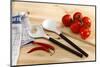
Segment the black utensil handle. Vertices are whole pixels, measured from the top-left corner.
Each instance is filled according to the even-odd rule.
[[[68,47],[54,39],[50,37],[49,40],[54,43],[58,46],[74,54],[82,58],[84,56],[82,54]]]
[[[88,54],[79,47],[66,37],[61,33],[59,36],[62,38],[72,46],[75,48],[85,56],[88,57]]]

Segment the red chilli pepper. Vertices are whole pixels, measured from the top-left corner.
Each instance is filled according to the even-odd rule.
[[[33,48],[26,53],[30,53],[34,51],[40,50],[44,51],[48,53],[51,53],[48,48],[47,50],[45,47],[37,47]]]
[[[41,47],[37,47],[33,48],[26,53],[30,53],[34,51],[40,50],[44,51],[48,53],[50,53],[51,57],[55,52],[55,48],[52,46],[48,44],[43,43],[39,42],[31,41],[28,43],[27,44],[33,43],[31,44],[37,44]],[[53,54],[50,50],[50,49],[53,50]]]
[[[48,49],[52,49],[54,52],[55,48],[54,47],[48,44],[37,42],[35,42],[33,41],[34,44],[37,44]]]
[[[35,44],[37,44],[48,49],[52,49],[54,52],[55,48],[54,47],[48,44],[43,43],[39,42],[31,41],[27,43],[24,45],[32,43]]]

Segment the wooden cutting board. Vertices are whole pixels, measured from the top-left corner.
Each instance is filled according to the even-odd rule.
[[[64,27],[60,29],[65,33],[65,37],[66,36],[75,43],[79,46],[89,54],[89,57],[88,58],[84,57],[85,58],[80,58],[72,54],[71,53],[64,50],[57,46],[56,46],[52,43],[47,40],[42,39],[38,39],[35,41],[43,42],[53,45],[56,49],[55,55],[51,56],[48,54],[42,51],[37,51],[30,54],[25,53],[31,48],[35,47],[37,45],[30,45],[32,44],[22,47],[24,48],[21,48],[20,56],[19,57],[18,61],[18,65],[33,64],[38,64],[53,63],[68,62],[85,61],[91,61],[95,60],[95,7],[93,6],[86,6],[70,5],[57,4],[43,3],[39,3],[23,2],[13,2],[12,5],[12,10],[13,14],[24,11],[25,12],[29,11],[30,12],[30,16],[29,17],[32,25],[33,24],[41,25],[44,19],[52,19],[56,21],[57,21],[58,25],[61,24],[61,19],[63,15],[67,14],[67,13],[72,15],[77,11],[83,12],[81,13],[85,16],[86,16],[90,17],[92,22],[91,31],[92,29],[91,36],[87,39],[85,40],[81,39],[79,35],[75,34],[72,33],[69,28]],[[45,31],[47,34],[56,39],[64,44],[65,44],[72,48],[72,47],[63,40],[60,38],[59,40],[59,36],[54,33],[46,31]]]

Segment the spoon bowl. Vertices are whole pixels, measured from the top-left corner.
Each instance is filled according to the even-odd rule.
[[[44,22],[42,24],[43,28],[50,31],[54,32],[58,34],[60,34],[60,32],[57,28],[57,23],[55,21],[48,19],[44,20]]]

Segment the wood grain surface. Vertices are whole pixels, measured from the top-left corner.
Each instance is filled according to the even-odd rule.
[[[24,46],[25,47],[21,47],[20,55],[18,61],[18,65],[36,64],[40,64],[53,63],[70,62],[83,61],[94,61],[95,59],[95,7],[93,6],[86,6],[70,5],[57,4],[39,3],[23,2],[13,2],[12,5],[12,12],[13,14],[24,11],[25,12],[30,12],[29,19],[30,17],[31,24],[34,24],[41,25],[44,19],[51,19],[55,20],[58,24],[59,25],[61,25],[61,20],[62,16],[68,13],[69,14],[73,15],[76,11],[80,11],[85,16],[87,16],[91,18],[92,22],[91,31],[92,29],[91,35],[88,39],[84,40],[81,39],[79,35],[75,34],[72,33],[69,28],[63,27],[61,26],[60,28],[65,35],[67,37],[80,47],[84,50],[89,54],[89,57],[85,58],[87,57],[80,58],[74,55],[67,51],[66,51],[52,43],[47,40],[43,39],[37,39],[35,40],[41,42],[45,43],[43,42],[50,44],[55,47],[56,51],[54,55],[53,56],[49,56],[51,55],[47,53],[42,51],[37,51],[30,54],[27,54],[27,51],[36,46],[38,45],[32,45],[32,44]],[[70,45],[60,38],[61,39],[57,39],[60,37],[54,33],[46,31],[45,31],[48,35],[52,37],[72,48]]]

